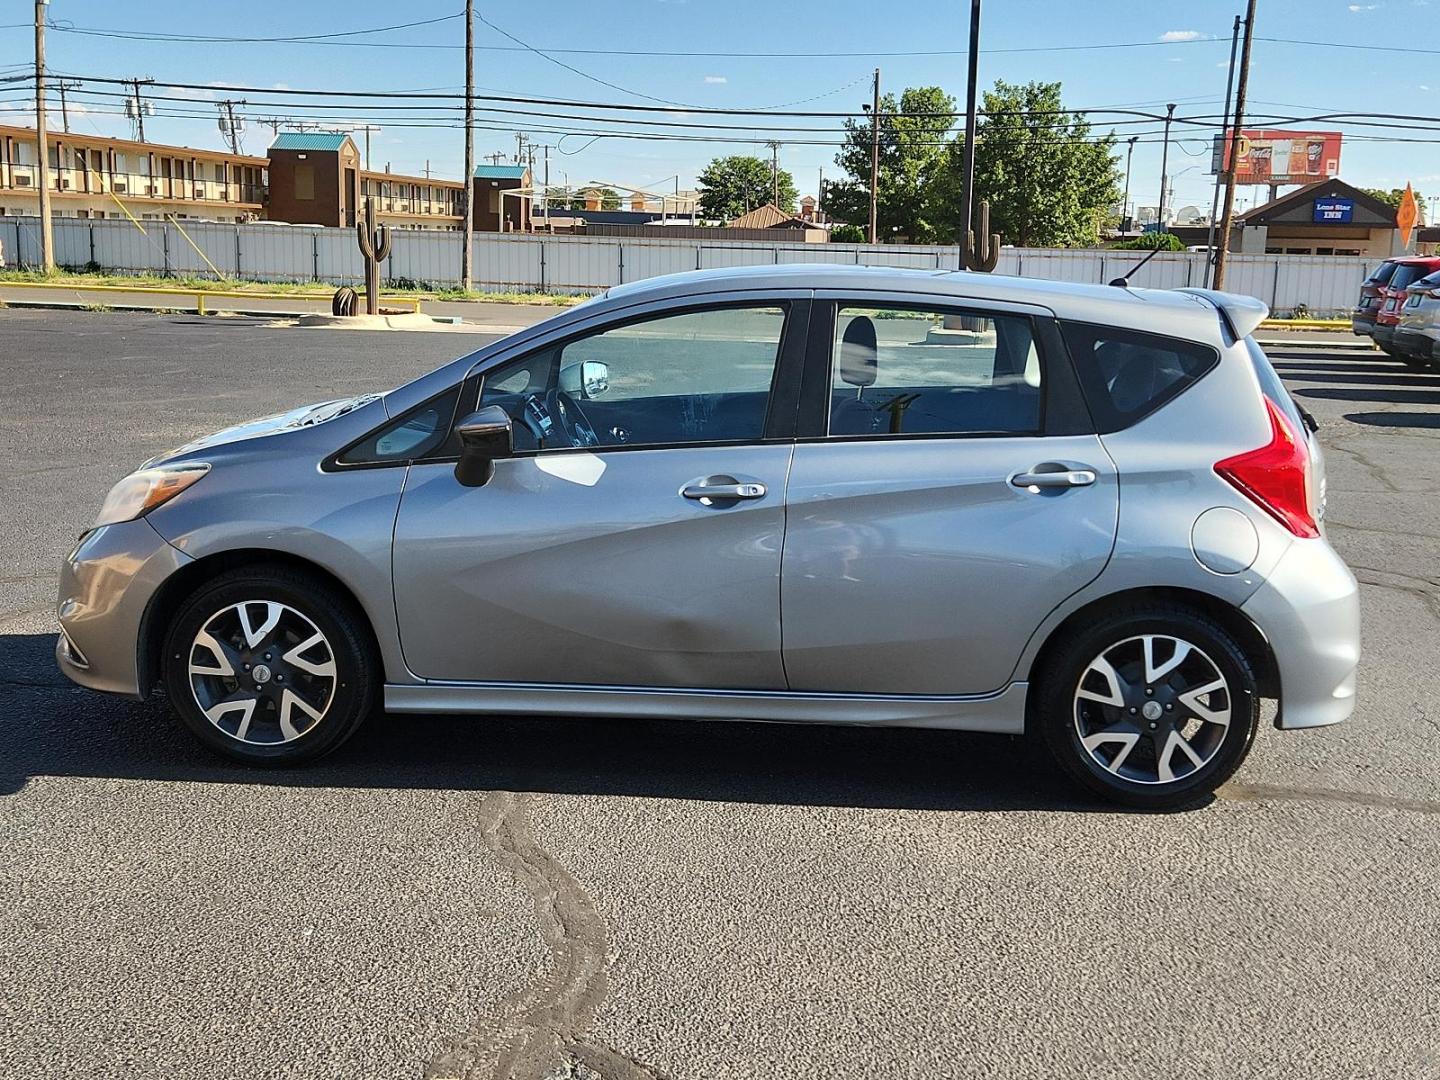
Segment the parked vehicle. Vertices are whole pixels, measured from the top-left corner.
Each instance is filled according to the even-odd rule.
[[[1372,336],[1377,346],[1392,356],[1398,356],[1394,343],[1395,332],[1400,319],[1400,310],[1405,301],[1408,286],[1420,279],[1440,270],[1440,257],[1405,257],[1394,259],[1395,269],[1386,282],[1379,288],[1380,305],[1376,311]]]
[[[1400,309],[1400,321],[1396,328],[1393,343],[1396,355],[1408,365],[1420,369],[1428,368],[1440,361],[1440,270],[1411,284],[1406,290],[1406,298]]]
[[[1363,282],[1357,304],[1352,313],[1352,332],[1358,336],[1372,336],[1374,331],[1375,318],[1384,302],[1381,291],[1395,271],[1397,264],[1396,259],[1386,259],[1375,266]]]
[[[255,765],[295,765],[337,748],[369,712],[556,713],[922,726],[1039,735],[1073,779],[1092,791],[1143,808],[1189,805],[1231,776],[1251,748],[1262,697],[1279,699],[1277,727],[1332,725],[1351,714],[1359,647],[1356,581],[1323,537],[1323,464],[1317,439],[1251,335],[1268,310],[1254,299],[1200,290],[1152,291],[970,274],[799,265],[696,272],[625,285],[387,393],[315,405],[222,432],[160,456],[117,484],[62,568],[58,664],[78,684],[141,698],[162,683],[179,718],[212,750]]]

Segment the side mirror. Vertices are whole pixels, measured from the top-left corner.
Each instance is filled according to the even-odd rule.
[[[461,444],[460,457],[454,470],[457,482],[468,487],[479,487],[485,485],[493,475],[494,461],[512,456],[513,452],[512,420],[500,405],[490,405],[468,415],[458,423],[455,430]]]
[[[609,389],[609,365],[602,361],[583,361],[578,364],[568,366],[562,369],[560,379],[561,389],[573,395],[577,395],[583,399],[592,400],[604,394]]]

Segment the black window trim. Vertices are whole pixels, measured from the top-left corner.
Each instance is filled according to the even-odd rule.
[[[801,417],[796,442],[833,444],[853,442],[988,439],[1024,439],[1094,433],[1093,424],[1053,317],[960,299],[922,294],[888,294],[869,296],[828,296],[814,301],[800,405]],[[846,305],[914,310],[991,319],[1003,316],[1028,321],[1041,368],[1041,401],[1037,428],[1024,431],[937,432],[830,436],[829,427],[833,385],[834,343],[839,311]]]
[[[602,454],[633,451],[784,444],[796,441],[800,385],[814,302],[808,296],[752,297],[716,301],[697,300],[693,303],[636,312],[619,319],[575,331],[519,353],[507,355],[471,368],[462,380],[446,436],[436,446],[447,447],[455,424],[461,418],[460,405],[469,395],[478,400],[486,373],[496,367],[515,363],[544,352],[563,349],[573,342],[636,324],[693,313],[731,309],[778,307],[785,312],[760,439],[711,440],[687,442],[639,443],[589,448],[592,453]],[[402,413],[379,424],[323,460],[320,469],[327,472],[456,463],[458,454],[434,454],[380,461],[348,462],[340,460],[346,453],[392,425],[400,424],[456,389],[453,384]],[[512,457],[519,459],[575,449],[559,447],[516,451]]]

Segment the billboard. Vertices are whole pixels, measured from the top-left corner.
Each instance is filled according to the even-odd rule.
[[[1267,129],[1242,129],[1236,165],[1236,184],[1241,185],[1287,185],[1304,184],[1337,176],[1339,172],[1342,132],[1291,131]],[[1218,169],[1228,162],[1229,139],[1216,136],[1217,143],[1212,158],[1212,167]]]

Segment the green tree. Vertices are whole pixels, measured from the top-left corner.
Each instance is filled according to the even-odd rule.
[[[1381,189],[1371,188],[1361,188],[1362,191],[1394,208],[1398,209],[1404,193],[1404,188]],[[1420,192],[1416,191],[1414,193],[1422,221],[1429,221],[1426,211],[1426,201]]]
[[[1116,249],[1139,250],[1153,250],[1158,249],[1163,251],[1176,252],[1187,250],[1184,241],[1174,234],[1169,232],[1150,232],[1113,245]]]
[[[833,225],[829,233],[829,242],[842,243],[864,243],[867,239],[865,230],[858,225],[848,224]]]
[[[775,201],[774,182],[771,165],[757,157],[739,155],[713,159],[698,176],[700,216],[712,220],[729,221],[747,212]],[[788,213],[794,213],[797,191],[791,174],[783,169],[778,171],[779,209]]]
[[[621,208],[622,200],[618,191],[609,187],[588,186],[579,190],[572,201],[572,209],[584,209],[588,198],[592,198],[598,195],[601,203],[600,210],[617,210]]]
[[[948,133],[954,121],[955,100],[937,86],[905,88],[898,102],[890,93],[881,98],[879,129],[879,182],[877,186],[877,233],[881,241],[898,234],[917,241],[941,239],[927,213],[927,188],[945,161]],[[868,227],[874,118],[868,117],[862,122],[847,119],[845,142],[835,161],[848,177],[827,187],[824,209],[835,218]]]
[[[976,148],[976,197],[991,202],[991,228],[1006,242],[1022,246],[1078,246],[1094,243],[1104,222],[1112,217],[1120,196],[1113,136],[1095,138],[1084,115],[1064,113],[1060,83],[1033,82],[1023,86],[997,81],[993,91],[985,92]],[[963,231],[963,136],[951,143],[944,165],[929,188],[927,218],[941,235],[953,242]]]

